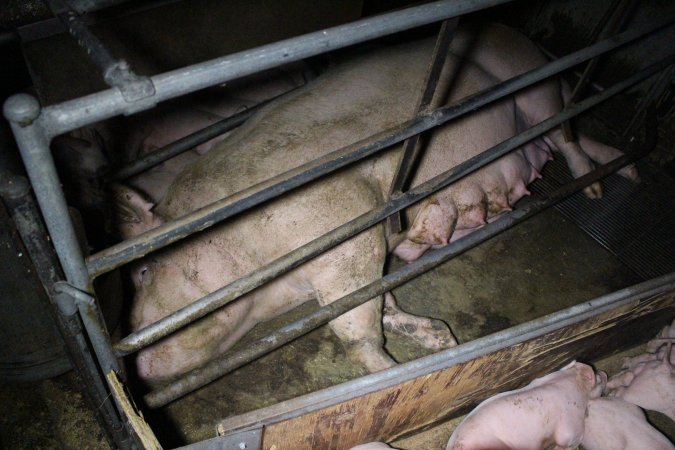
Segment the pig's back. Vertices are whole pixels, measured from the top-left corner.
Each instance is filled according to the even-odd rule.
[[[376,132],[395,125],[412,116],[430,51],[430,40],[365,54],[337,66],[304,87],[265,108],[202,158],[198,163],[187,168],[174,182],[159,207],[159,211],[167,217],[176,217],[258,183],[332,151],[367,137]]]

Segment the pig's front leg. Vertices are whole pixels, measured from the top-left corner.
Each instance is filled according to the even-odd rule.
[[[386,243],[382,231],[377,227],[355,237],[341,244],[329,252],[316,259],[307,270],[311,278],[316,297],[320,305],[324,306],[380,278],[386,253]],[[394,366],[396,362],[384,350],[384,339],[382,331],[382,296],[369,301],[331,321],[329,325],[344,345],[350,360],[365,365],[370,372],[377,372]]]
[[[443,321],[414,315],[401,310],[397,305],[392,293],[384,293],[385,304],[383,318],[383,325],[386,330],[409,338],[426,348],[435,350],[439,350],[456,346],[458,342],[447,325]]]

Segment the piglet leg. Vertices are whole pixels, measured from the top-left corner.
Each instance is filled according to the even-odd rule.
[[[448,326],[440,320],[413,315],[405,312],[398,307],[392,294],[387,292],[384,297],[385,301],[383,319],[383,325],[385,330],[408,337],[422,346],[429,349],[438,350],[455,346],[457,345],[457,341]]]

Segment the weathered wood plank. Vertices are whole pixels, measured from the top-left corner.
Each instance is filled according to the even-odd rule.
[[[614,308],[601,310],[596,314],[536,336],[512,346],[500,348],[484,355],[438,370],[432,368],[428,373],[365,395],[343,401],[335,401],[330,405],[303,406],[304,414],[288,419],[262,419],[257,422],[265,426],[262,449],[346,449],[356,444],[371,440],[389,441],[406,434],[426,428],[444,419],[461,413],[480,401],[498,392],[516,388],[543,374],[556,369],[573,359],[587,361],[650,338],[659,328],[675,316],[675,291],[653,297],[621,304]],[[229,429],[228,424],[238,423],[235,417],[221,423],[221,433]],[[287,402],[290,409],[302,403]]]

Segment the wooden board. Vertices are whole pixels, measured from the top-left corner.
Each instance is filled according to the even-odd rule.
[[[118,407],[124,415],[126,424],[128,428],[136,436],[136,443],[146,450],[162,450],[162,447],[149,426],[144,419],[142,414],[131,400],[124,388],[117,375],[114,371],[110,371],[106,376],[109,385],[114,399]]]
[[[227,434],[234,429],[264,427],[262,450],[297,449],[347,449],[356,444],[375,440],[388,441],[427,428],[442,420],[468,411],[473,405],[499,392],[516,388],[539,376],[559,368],[573,359],[588,361],[648,339],[675,316],[675,292],[671,292],[637,301],[624,302],[613,308],[599,308],[597,312],[570,324],[564,324],[510,346],[506,342],[498,349],[477,357],[440,369],[431,368],[428,373],[394,384],[387,387],[342,401],[330,399],[330,389],[286,402],[263,410],[224,420],[219,427],[219,435]],[[399,366],[404,369],[410,365],[410,372],[419,371],[419,360]],[[315,399],[315,405],[308,404],[308,399]]]

